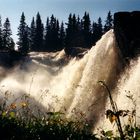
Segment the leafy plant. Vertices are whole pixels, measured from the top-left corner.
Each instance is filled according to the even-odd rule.
[[[118,111],[117,106],[113,100],[112,97],[111,93],[108,87],[105,83],[106,82],[100,81],[98,82],[106,89],[109,96],[110,101],[112,108],[113,111],[109,110],[107,110],[107,118],[108,116],[110,120],[112,123],[115,119],[116,125],[117,123],[118,130],[120,134],[121,139],[124,140],[124,136],[121,124],[119,116],[120,115],[120,111]]]
[[[109,119],[112,124],[115,121],[117,125],[119,133],[120,133],[120,137],[116,136],[113,135],[112,130],[106,131],[103,130],[101,133],[102,133],[102,136],[108,139],[123,140],[140,140],[140,128],[136,126],[136,101],[133,97],[133,95],[127,95],[126,97],[130,99],[132,102],[134,106],[134,109],[132,111],[126,110],[118,110],[116,103],[113,101],[111,93],[108,87],[103,81],[99,81],[100,84],[107,90],[109,97],[112,108],[112,110],[107,110],[106,113],[107,118]],[[124,116],[128,116],[128,118],[129,124],[125,125],[124,130],[122,128],[120,120],[120,117],[126,117]],[[134,122],[134,126],[133,124]]]
[[[28,97],[22,97],[23,100],[20,102],[15,102],[18,100],[15,100],[11,103],[9,104],[7,103],[9,95],[8,97],[6,93],[6,97],[3,98],[1,103],[0,106],[0,131],[1,135],[0,139],[3,140],[50,140],[54,139],[63,140],[95,140],[97,139],[94,134],[91,133],[89,129],[88,125],[83,122],[78,121],[73,121],[69,120],[64,117],[64,113],[58,112],[48,112],[46,117],[42,115],[39,115],[38,117],[33,114],[31,108],[30,110],[30,105],[28,101]]]

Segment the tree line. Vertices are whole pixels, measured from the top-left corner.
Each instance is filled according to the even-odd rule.
[[[83,48],[90,48],[100,39],[103,34],[112,28],[113,28],[113,18],[111,12],[109,11],[106,18],[104,25],[102,24],[102,20],[100,16],[97,21],[98,22],[91,22],[90,18],[89,13],[85,12],[83,17],[81,19],[80,17],[75,15],[76,14],[69,14],[68,21],[67,23],[61,22],[60,24],[58,19],[52,15],[50,16],[52,17],[47,17],[46,23],[45,26],[42,22],[39,12],[37,13],[36,18],[33,17],[30,25],[31,26],[27,25],[25,16],[23,11],[20,19],[20,23],[18,27],[18,31],[17,35],[18,37],[18,41],[16,42],[18,49],[21,53],[25,54],[31,51],[42,51],[53,52],[61,50],[64,48],[80,47]],[[15,47],[15,43],[11,36],[12,34],[10,23],[9,19],[7,17],[3,25],[2,26],[1,18],[0,16],[0,51],[10,50],[14,50]]]

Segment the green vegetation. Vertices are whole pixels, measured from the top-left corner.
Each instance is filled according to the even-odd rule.
[[[42,21],[41,16],[39,12],[37,13],[36,17],[32,17],[32,20],[29,26],[26,22],[26,17],[23,11],[21,15],[21,16],[17,30],[18,41],[16,42],[11,38],[12,33],[10,20],[7,17],[4,23],[2,23],[1,15],[0,18],[0,52],[8,51],[13,50],[15,49],[15,45],[20,53],[25,55],[29,52],[35,51],[38,52],[54,52],[59,51],[63,49],[78,48],[90,49],[101,37],[101,36],[109,30],[113,28],[113,18],[111,12],[109,11],[106,18],[105,24],[103,26],[101,17],[99,17],[97,21],[91,21],[89,14],[89,13],[85,12],[83,16],[84,17],[77,16],[74,14],[70,13],[68,17],[68,21],[64,22],[60,22],[53,14],[49,17],[48,18],[46,14],[47,19],[45,25]]]
[[[7,92],[4,97],[1,101],[0,108],[0,135],[1,133],[0,139],[3,140],[55,140],[53,139],[62,140],[87,140],[96,139],[94,135],[89,131],[89,125],[86,123],[81,122],[83,121],[77,121],[75,122],[65,118],[63,113],[59,112],[48,112],[45,117],[42,115],[38,115],[38,117],[33,113],[30,107],[27,97],[26,98],[27,100],[20,103],[14,102],[9,104],[7,103],[8,99]],[[37,114],[41,113],[42,112],[37,112]]]
[[[51,116],[51,117],[47,119],[41,119],[33,118],[31,119],[27,122],[24,120],[18,118],[18,120],[16,117],[14,113],[15,112],[10,112],[8,116],[6,116],[3,112],[0,116],[0,124],[1,140],[9,140],[13,139],[18,140],[29,140],[47,140],[58,139],[63,140],[61,139],[68,140],[74,140],[95,139],[94,135],[90,134],[92,133],[87,132],[87,126],[85,126],[80,122],[75,122],[64,120],[63,120],[56,115],[55,113],[49,116]]]
[[[101,134],[93,134],[91,131],[90,123],[86,121],[76,120],[78,121],[73,121],[69,119],[65,118],[64,114],[60,112],[47,112],[46,115],[42,115],[41,111],[36,112],[37,116],[33,113],[29,103],[27,95],[23,95],[22,99],[24,99],[22,101],[17,103],[16,100],[11,103],[8,104],[8,92],[5,93],[5,97],[3,97],[0,101],[0,132],[1,134],[0,139],[3,140],[51,140],[55,139],[60,140],[111,140],[140,140],[140,128],[136,124],[136,104],[134,99],[133,96],[127,95],[129,96],[125,97],[130,99],[134,105],[134,110],[131,111],[127,110],[118,110],[116,103],[114,102],[111,94],[109,89],[106,84],[102,81],[98,82],[107,90],[112,108],[112,110],[108,109],[106,112],[106,116],[112,124],[115,122],[118,129],[117,133],[115,135],[113,130],[107,130],[109,131],[101,130],[99,133]],[[122,127],[121,120],[120,122],[121,117],[126,117],[127,116],[129,121],[130,122],[126,125]]]
[[[112,110],[107,110],[106,113],[107,118],[109,119],[112,124],[115,120],[118,130],[120,136],[114,136],[113,134],[113,130],[105,132],[103,129],[102,134],[103,135],[102,138],[105,139],[123,140],[140,140],[140,127],[137,127],[136,122],[136,102],[133,97],[131,94],[131,96],[127,95],[126,98],[129,98],[133,104],[134,105],[134,109],[132,111],[126,110],[118,110],[117,104],[114,102],[110,91],[108,87],[105,83],[104,81],[99,81],[99,82],[106,90],[109,96],[110,103],[112,107]],[[128,116],[128,121],[129,123],[123,127],[125,128],[123,130],[121,122],[120,120],[120,117],[125,117]]]

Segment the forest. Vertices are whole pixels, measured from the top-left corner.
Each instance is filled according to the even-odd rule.
[[[100,39],[103,34],[112,28],[113,28],[113,18],[111,12],[112,11],[109,11],[106,17],[105,21],[102,21],[101,17],[98,18],[97,22],[91,21],[89,14],[89,13],[85,12],[83,17],[81,19],[80,17],[70,13],[68,18],[68,22],[66,23],[62,22],[60,23],[58,19],[52,14],[51,17],[47,17],[46,24],[43,23],[39,11],[36,16],[36,17],[37,18],[33,17],[30,25],[29,26],[26,22],[26,18],[24,12],[22,12],[18,28],[17,26],[17,31],[18,41],[14,42],[12,35],[11,24],[9,18],[6,18],[4,24],[2,24],[2,20],[0,16],[0,50],[1,52],[5,51],[14,50],[16,45],[17,47],[19,52],[23,54],[27,54],[29,52],[34,51],[43,52],[41,51],[48,52],[54,52],[59,51],[65,48],[70,48],[75,47],[86,48],[86,49],[90,48],[94,45],[95,45],[96,41]]]

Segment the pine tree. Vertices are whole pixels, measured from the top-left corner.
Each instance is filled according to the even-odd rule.
[[[43,49],[43,35],[44,29],[40,14],[39,15],[39,11],[36,16],[36,23],[35,34],[35,38],[34,43],[35,45],[33,49],[32,47],[32,51],[42,51]]]
[[[50,24],[49,17],[47,17],[46,25],[45,30],[44,44],[44,50],[46,51],[50,51],[50,47],[49,49],[50,45],[49,42],[50,44]]]
[[[70,14],[68,18],[68,23],[65,24],[67,25],[66,32],[66,36],[65,43],[65,47],[68,48],[72,47],[71,43],[72,41],[73,36],[72,38],[73,34],[73,27],[72,18],[72,14]]]
[[[4,49],[9,50],[14,50],[14,42],[12,38],[11,37],[12,33],[10,25],[10,22],[8,18],[6,18],[6,19],[3,26],[3,45]]]
[[[98,19],[98,38],[100,39],[103,34],[102,24],[102,20],[100,16]]]
[[[29,33],[29,29],[25,21],[25,18],[24,13],[22,13],[19,27],[18,28],[18,34],[17,35],[19,36],[18,43],[17,41],[19,51],[23,53],[23,54],[27,54],[29,50],[29,39],[28,35]]]
[[[84,47],[89,48],[91,47],[91,23],[90,19],[89,14],[85,12],[85,13],[83,17],[83,21],[82,19],[83,23],[82,22],[83,26],[83,30],[84,36],[86,42],[86,46]]]
[[[98,23],[94,22],[93,21],[92,30],[92,45],[94,45],[101,37],[103,33],[102,25],[102,21],[100,17],[98,19]]]
[[[89,33],[90,31],[90,24],[91,26],[89,14],[85,12],[83,19],[83,28],[85,32]]]
[[[36,30],[34,17],[33,17],[30,28],[29,41],[29,50],[32,51],[35,47],[35,38]]]
[[[76,33],[78,29],[76,16],[77,15],[73,14],[72,21],[72,31],[73,35],[76,34]]]
[[[66,39],[65,48],[70,48],[77,47],[88,48],[90,43],[90,21],[89,16],[86,12],[85,15],[86,16],[88,16],[88,18],[86,17],[84,17],[81,21],[79,16],[76,18],[75,14],[72,15],[71,13],[69,16],[67,25],[66,34]]]
[[[113,28],[113,20],[112,16],[111,11],[109,11],[105,22],[104,29],[104,33],[108,31],[112,28]]]
[[[48,17],[47,19],[45,31],[45,47],[47,51],[56,51],[60,50],[60,39],[59,41],[60,31],[59,22],[54,16],[53,14],[50,18],[50,21]]]
[[[75,14],[71,15],[73,14],[70,14],[68,20],[66,32],[66,33],[65,48],[69,48],[78,47],[77,44],[77,38],[79,33],[78,29],[79,31],[78,22]]]
[[[1,19],[1,15],[0,17],[0,50],[1,50],[5,49],[3,47],[3,39],[2,34],[3,36],[2,31],[2,26]]]
[[[95,44],[98,40],[98,35],[97,37],[98,31],[98,24],[95,22],[93,22],[92,27],[92,45],[96,45]]]
[[[56,21],[55,25],[56,23],[54,33],[54,37],[55,45],[54,43],[55,47],[54,45],[55,51],[57,51],[61,50],[60,42],[59,35],[60,37],[60,32],[59,21],[57,19]]]
[[[73,20],[73,33],[72,38],[73,36],[72,43],[73,43],[72,46],[75,47],[82,48],[86,48],[87,46],[86,38],[85,37],[85,33],[82,27],[83,24],[79,21],[81,21],[79,15],[76,19],[75,13],[73,16],[72,22]]]
[[[60,37],[59,35],[60,43],[60,49],[63,49],[65,45],[65,38],[66,36],[64,27],[64,23],[62,21],[60,28]]]

